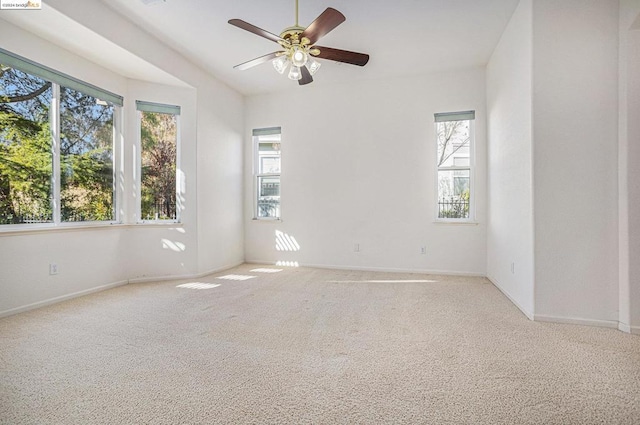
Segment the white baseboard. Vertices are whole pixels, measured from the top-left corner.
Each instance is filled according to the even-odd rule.
[[[640,326],[633,326],[620,322],[618,325],[618,330],[622,331],[623,332],[632,334],[636,335],[640,335]]]
[[[197,279],[212,274],[236,267],[244,263],[244,261],[239,262],[226,265],[222,266],[218,268],[199,273],[179,275],[159,276],[144,277],[129,279],[127,283],[147,283],[151,282],[172,281],[192,279]]]
[[[601,327],[608,328],[619,329],[620,324],[616,321],[612,321],[589,319],[579,318],[565,317],[542,315],[537,314],[533,316],[535,321],[551,322],[558,323],[579,325]]]
[[[445,270],[418,269],[408,268],[395,268],[373,267],[369,267],[345,265],[332,265],[322,264],[302,263],[296,262],[299,267],[304,267],[324,269],[341,270],[350,271],[348,270],[361,271],[397,273],[413,273],[437,275],[465,276],[472,277],[486,277],[482,272],[465,272]],[[247,259],[244,263],[253,264],[268,264],[272,265],[277,264],[273,261],[251,260]]]
[[[49,299],[0,312],[0,318],[24,312],[32,310],[64,301],[76,298],[98,292],[121,286],[126,285],[129,281],[123,280],[80,291]]]
[[[196,279],[202,277],[241,265],[243,262],[236,263],[200,273],[185,275],[164,276],[154,277],[148,277],[119,281],[72,293],[34,303],[0,312],[0,318],[28,311],[64,301],[121,286],[131,283],[139,283],[156,282],[174,280]]]
[[[486,276],[489,281],[504,295],[530,320],[534,321],[534,314],[523,307],[503,288],[496,279],[490,276]]]

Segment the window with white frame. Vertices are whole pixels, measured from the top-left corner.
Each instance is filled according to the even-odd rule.
[[[281,127],[257,129],[253,130],[254,155],[255,208],[254,218],[258,219],[280,219],[281,215],[281,200],[280,196],[281,170]]]
[[[437,219],[447,221],[469,221],[473,219],[473,204],[474,200],[473,187],[474,165],[474,129],[475,111],[463,111],[461,112],[439,113],[435,114],[435,125],[437,152]]]
[[[23,224],[116,221],[116,201],[114,149],[115,130],[123,101],[122,97],[0,49],[0,224]]]
[[[179,221],[179,208],[177,204],[178,178],[178,165],[179,123],[180,107],[143,101],[136,101],[136,107],[139,112],[140,135],[139,176],[140,183],[139,204],[140,212],[139,216],[142,222],[171,221]]]

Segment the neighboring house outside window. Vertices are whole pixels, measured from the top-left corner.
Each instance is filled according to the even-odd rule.
[[[255,207],[254,214],[254,218],[259,219],[280,219],[281,215],[281,200],[280,196],[281,170],[281,129],[278,127],[274,128],[258,129],[253,131],[254,154]]]
[[[437,168],[437,219],[441,221],[473,221],[473,210],[474,198],[473,187],[474,165],[474,127],[475,111],[464,111],[462,112],[441,113],[435,114],[435,123],[437,154],[436,162]]]

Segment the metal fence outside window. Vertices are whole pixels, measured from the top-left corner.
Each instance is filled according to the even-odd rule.
[[[469,200],[455,197],[447,198],[441,198],[438,203],[438,218],[469,218]]]

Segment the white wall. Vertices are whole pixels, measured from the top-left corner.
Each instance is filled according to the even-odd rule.
[[[125,170],[125,202],[127,215],[123,220],[125,224],[133,224],[126,231],[128,253],[126,263],[129,279],[195,274],[197,270],[197,252],[198,248],[197,227],[196,165],[197,124],[196,90],[182,87],[173,87],[129,79],[127,94],[124,107],[126,127],[124,132],[125,146],[124,158]],[[181,106],[178,172],[182,181],[178,196],[180,200],[180,225],[135,225],[139,220],[137,212],[138,195],[136,185],[132,178],[137,167],[135,154],[137,147],[133,142],[139,139],[139,119],[135,104],[135,100],[139,100]]]
[[[614,0],[535,0],[533,4],[533,92],[535,275],[536,283],[535,318],[557,320],[580,320],[584,323],[618,326],[618,198],[617,193],[618,95],[618,2]]]
[[[174,51],[117,14],[100,0],[88,0],[73,3],[63,0],[49,0],[48,4],[66,15],[90,28],[100,35],[189,84],[197,90],[197,188],[198,228],[187,231],[197,234],[198,247],[197,262],[197,272],[202,273],[227,267],[242,262],[244,257],[242,209],[242,141],[244,117],[242,96],[191,63]]]
[[[126,237],[126,229],[100,228],[88,230],[54,230],[24,233],[0,233],[0,316],[4,312],[47,300],[85,291],[104,285],[123,283],[127,277],[126,269],[123,265],[127,254],[121,249]],[[119,76],[84,60],[20,29],[5,21],[1,21],[0,36],[3,48],[66,73],[115,93],[126,93],[127,81]],[[59,275],[49,276],[49,263],[58,263]]]
[[[484,275],[486,271],[485,241],[486,225],[486,197],[485,88],[484,71],[479,69],[464,72],[332,86],[294,86],[287,92],[251,97],[246,100],[245,159],[245,251],[247,260],[263,262],[296,261],[300,264],[329,267],[452,272]],[[434,113],[472,109],[476,111],[476,168],[477,225],[455,225],[435,224],[436,207]],[[282,126],[282,222],[269,223],[253,220],[253,195],[251,129]],[[296,252],[277,251],[275,241],[276,230],[296,239],[301,248]],[[354,252],[354,244],[360,244],[360,252]],[[426,255],[420,253],[420,246],[426,246]],[[323,79],[320,71],[316,80]]]
[[[637,212],[640,208],[640,145],[640,84],[640,0],[623,0],[620,4],[620,61],[619,108],[620,112],[619,129],[619,158],[620,212],[620,289],[619,293],[620,311],[620,326],[622,330],[640,333],[640,264],[637,260],[640,256],[640,216]]]
[[[240,263],[243,259],[242,184],[242,156],[241,135],[244,129],[242,96],[225,86],[112,11],[99,1],[93,0],[72,4],[62,1],[51,0],[48,4],[99,33],[107,39],[119,42],[121,47],[160,68],[166,70],[194,88],[164,86],[126,79],[12,25],[4,20],[0,26],[0,38],[5,49],[125,97],[124,117],[125,165],[129,176],[133,168],[132,145],[137,137],[133,103],[137,99],[181,105],[181,167],[185,175],[185,193],[183,221],[180,225],[135,225],[131,215],[135,204],[133,182],[130,178],[124,179],[125,224],[101,228],[0,233],[0,257],[2,264],[0,275],[0,315],[18,311],[24,308],[111,285],[160,277],[194,275]],[[48,266],[52,261],[58,263],[60,274],[53,276],[48,275]],[[207,202],[224,206],[211,209]]]
[[[533,240],[532,135],[532,0],[522,0],[515,11],[496,48],[487,67],[488,175],[487,275],[528,317],[533,318],[534,311]]]
[[[202,273],[232,266],[244,260],[243,185],[243,146],[244,110],[243,98],[231,93],[229,89],[218,84],[212,84],[199,89],[198,101],[199,118],[198,125],[198,243],[199,249],[198,272]]]

